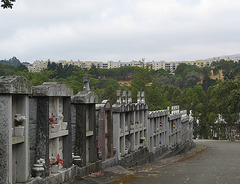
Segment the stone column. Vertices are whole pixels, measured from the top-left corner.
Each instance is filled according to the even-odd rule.
[[[102,157],[102,161],[104,161],[106,159],[105,148],[105,122],[106,116],[105,118],[105,114],[104,110],[105,111],[103,106],[100,106],[99,108],[99,112],[98,127],[98,144],[101,145],[99,149],[101,150]]]
[[[123,98],[123,102],[121,103],[126,104],[127,102],[126,98],[127,100],[127,95],[126,91],[123,91],[123,95],[122,93]]]
[[[117,104],[121,104],[121,90],[117,90]]]
[[[94,131],[93,132],[93,134],[90,138],[89,143],[89,161],[92,162],[96,162],[97,160],[97,149],[96,142],[97,144],[96,139],[96,123],[95,108],[95,104],[90,104],[89,107],[89,119],[90,117],[89,122],[90,130]]]
[[[64,163],[64,167],[71,167],[72,165],[72,134],[71,117],[71,101],[70,97],[64,97],[63,100],[63,110],[64,122],[68,122],[67,128],[68,132],[68,136],[65,136],[67,137],[63,139],[63,159],[65,160]]]
[[[120,158],[120,131],[119,133],[120,125],[120,106],[116,104],[114,104],[113,107],[113,144],[116,148],[116,156],[117,156],[119,160]]]
[[[144,103],[145,105],[145,93],[143,91],[141,94],[141,103]]]
[[[2,76],[0,79],[0,143],[0,183],[14,183],[27,182],[30,177],[29,158],[29,119],[29,104],[28,95],[31,94],[31,85],[29,81],[25,78],[21,76]],[[12,134],[15,132],[17,125],[15,124],[16,120],[14,119],[16,114],[19,116],[25,117],[23,121],[21,121],[22,126],[17,129],[24,129],[23,135],[19,134]]]
[[[11,95],[0,95],[0,144],[0,170],[1,168],[0,177],[0,183],[12,183],[12,159],[9,158],[12,158],[12,109],[11,111],[12,104],[12,100]]]
[[[130,91],[128,91],[128,104],[132,104],[132,92]]]
[[[36,152],[36,158],[44,158],[46,163],[47,169],[49,166],[49,122],[49,97],[40,97],[38,98],[37,99],[37,133]],[[47,176],[49,175],[48,171],[46,168],[44,171],[44,175]]]
[[[75,155],[80,156],[82,160],[82,166],[86,165],[89,158],[89,162],[96,162],[97,160],[96,131],[96,123],[95,104],[97,103],[98,99],[98,98],[94,93],[90,91],[89,84],[89,78],[85,76],[84,81],[84,90],[80,92],[76,95],[72,97],[72,104],[75,106],[76,110],[76,130],[75,134],[76,134]],[[88,129],[88,133],[87,131],[86,129]]]
[[[137,92],[137,103],[141,103],[141,96],[140,92]]]
[[[74,154],[81,157],[82,161],[82,165],[85,166],[86,164],[86,107],[85,105],[77,104],[75,105],[76,109],[76,144]]]

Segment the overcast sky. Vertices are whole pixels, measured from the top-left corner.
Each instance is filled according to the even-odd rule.
[[[0,9],[0,21],[1,25],[0,34],[0,59],[8,59],[15,56],[22,62],[25,61],[32,63],[36,60],[45,60],[49,59],[55,61],[62,60],[100,61],[119,60],[124,61],[139,60],[144,58],[148,61],[155,60],[176,61],[204,59],[215,56],[227,55],[240,53],[240,0],[49,0],[17,0],[12,9]]]

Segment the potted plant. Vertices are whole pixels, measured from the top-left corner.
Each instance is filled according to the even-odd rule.
[[[23,123],[25,120],[26,119],[25,116],[24,116],[20,114],[16,114],[15,117],[15,136],[20,137],[24,135],[24,128]]]
[[[63,163],[64,161],[62,158],[61,160],[59,154],[58,153],[57,157],[50,157],[49,162],[49,163],[51,167],[51,173],[58,173],[59,169],[59,165],[60,163],[63,167]]]

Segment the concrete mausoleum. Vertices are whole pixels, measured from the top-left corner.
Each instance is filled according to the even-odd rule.
[[[89,82],[89,77],[85,75],[84,80],[84,89],[76,95],[72,97],[72,104],[74,105],[75,111],[75,119],[73,123],[75,128],[75,140],[73,140],[74,148],[74,155],[79,156],[81,156],[80,157],[82,161],[82,166],[86,166],[89,163],[93,163],[97,161],[96,128],[96,123],[95,104],[97,103],[98,99],[98,98],[94,93],[90,91]]]
[[[30,108],[36,109],[35,114],[36,118],[31,122],[31,126],[35,126],[36,131],[30,132],[30,136],[36,139],[31,141],[35,154],[32,154],[32,160],[36,161],[41,158],[45,159],[45,164],[47,169],[45,169],[45,176],[49,175],[50,162],[52,157],[56,158],[58,156],[65,161],[63,163],[64,167],[72,167],[72,145],[71,116],[71,97],[73,93],[71,88],[68,88],[65,84],[54,82],[46,82],[41,85],[33,87],[32,97],[33,96],[32,101],[35,101],[34,107]]]
[[[19,76],[11,76],[9,77],[0,77],[0,142],[0,183],[6,183],[27,182],[31,174],[31,169],[29,163],[30,156],[29,153],[29,96],[31,93],[31,86],[30,82],[23,77]]]
[[[126,155],[137,150],[142,146],[140,143],[140,138],[148,136],[147,128],[148,124],[147,118],[148,114],[148,106],[145,102],[144,92],[141,97],[140,92],[138,92],[138,103],[132,103],[132,99],[131,92],[128,93],[128,101],[127,98],[127,94],[124,90],[122,96],[123,100],[121,102],[121,91],[117,91],[117,99],[118,97],[117,104],[113,104],[113,142],[117,152],[116,155],[119,160]]]
[[[109,158],[113,157],[113,133],[112,114],[112,106],[109,101],[105,100],[103,100],[101,104],[96,104],[96,108],[97,126],[97,139],[98,141],[97,146],[98,150],[98,154],[101,160],[104,161]]]

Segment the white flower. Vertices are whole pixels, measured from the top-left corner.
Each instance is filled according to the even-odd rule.
[[[26,117],[20,114],[16,114],[15,116],[15,120],[21,123],[26,119]]]

